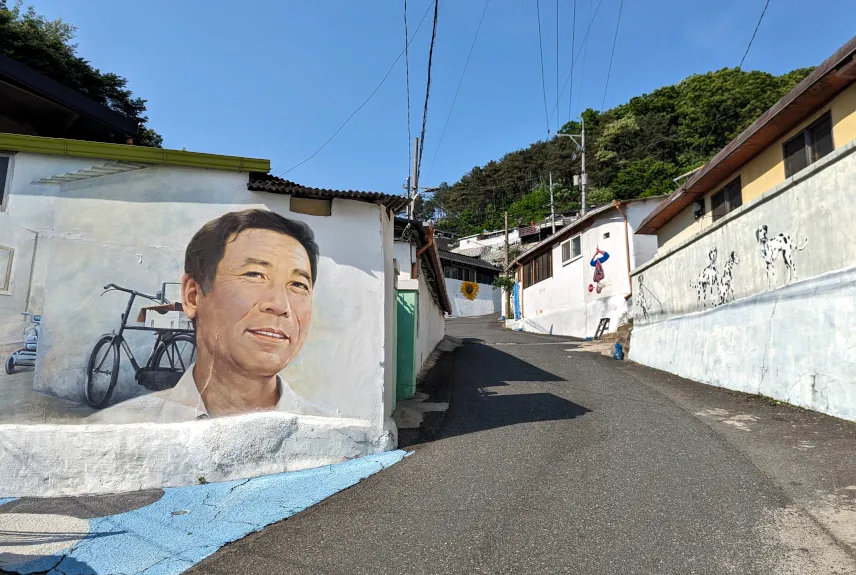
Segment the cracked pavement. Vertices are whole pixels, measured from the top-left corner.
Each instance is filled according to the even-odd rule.
[[[412,446],[413,456],[314,507],[227,546],[189,571],[193,574],[350,574],[517,573],[813,575],[856,574],[856,424],[764,399],[693,382],[626,361],[615,361],[571,339],[503,331],[493,317],[448,320],[447,333],[464,341],[451,358],[452,395],[448,413],[435,441]]]

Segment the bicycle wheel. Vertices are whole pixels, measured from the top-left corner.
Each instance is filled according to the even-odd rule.
[[[118,336],[111,334],[106,334],[101,337],[96,344],[90,356],[87,369],[87,384],[85,390],[85,401],[94,408],[103,408],[109,403],[117,383],[119,372],[119,350],[120,340]]]
[[[187,371],[196,360],[196,347],[194,335],[186,333],[179,333],[160,342],[154,352],[151,365],[155,370],[171,370],[183,372]]]

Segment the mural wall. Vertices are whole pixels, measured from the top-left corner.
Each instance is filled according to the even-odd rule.
[[[700,381],[760,394],[856,420],[856,387],[852,360],[846,351],[856,316],[851,279],[856,268],[856,244],[841,239],[856,215],[852,196],[856,186],[856,143],[851,143],[826,157],[799,174],[721,219],[703,232],[634,271],[635,323],[630,359]]]
[[[446,278],[445,280],[452,308],[452,317],[460,317],[479,316],[500,313],[502,304],[502,289],[494,289],[492,285]]]
[[[30,183],[38,178],[64,172],[70,167],[46,157],[18,154],[13,192],[0,219],[0,243],[14,250],[10,265],[9,296],[0,295],[0,315],[7,360],[6,371],[0,378],[0,423],[33,422],[34,417],[66,423],[170,423],[270,411],[365,420],[380,428],[385,421],[386,382],[384,337],[393,327],[387,317],[386,258],[391,261],[391,223],[378,205],[334,199],[332,216],[322,217],[290,212],[288,197],[246,191],[247,174],[155,167],[58,186]],[[74,167],[97,165],[97,160],[74,160]],[[37,323],[21,312],[36,313]]]

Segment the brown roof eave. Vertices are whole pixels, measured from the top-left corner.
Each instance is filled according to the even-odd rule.
[[[636,232],[638,234],[653,234],[696,199],[710,192],[726,178],[737,171],[790,130],[826,104],[855,80],[836,73],[839,69],[851,63],[856,55],[856,35],[843,46],[727,145],[681,187],[674,192],[643,220]]]

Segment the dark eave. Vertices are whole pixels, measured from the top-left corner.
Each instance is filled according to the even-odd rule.
[[[855,80],[856,64],[856,35],[844,45],[733,140],[680,188],[675,191],[654,210],[640,225],[636,234],[653,234],[685,208],[701,197],[710,192],[789,131],[826,104]]]
[[[428,256],[427,261],[432,277],[433,295],[438,306],[445,312],[451,314],[452,312],[451,304],[446,287],[442,264],[439,258],[438,249],[436,243],[427,249],[424,255]],[[420,221],[397,217],[394,220],[394,229],[396,233],[396,237],[406,228],[408,224],[417,231],[417,247],[422,248],[427,245],[429,239],[429,235],[424,224]]]
[[[341,198],[381,205],[395,212],[406,207],[408,200],[407,196],[386,194],[377,192],[365,192],[349,190],[335,190],[307,187],[266,173],[256,172],[251,172],[249,176],[248,189],[252,191],[258,191],[282,194],[314,199],[326,199]]]
[[[486,261],[474,256],[469,256],[440,249],[439,252],[440,261],[449,261],[469,266],[501,273],[502,269],[493,265]]]
[[[89,126],[80,128],[89,133],[101,132],[113,135],[113,140],[123,140],[129,137],[135,137],[138,130],[137,121],[111,109],[89,98],[82,93],[63,84],[6,55],[0,54],[0,83],[4,84],[10,96],[14,92],[18,94],[17,99],[20,105],[33,107],[34,113],[47,103],[59,109],[63,109],[76,120],[81,116]],[[57,137],[64,134],[55,134],[41,133],[40,135]]]

